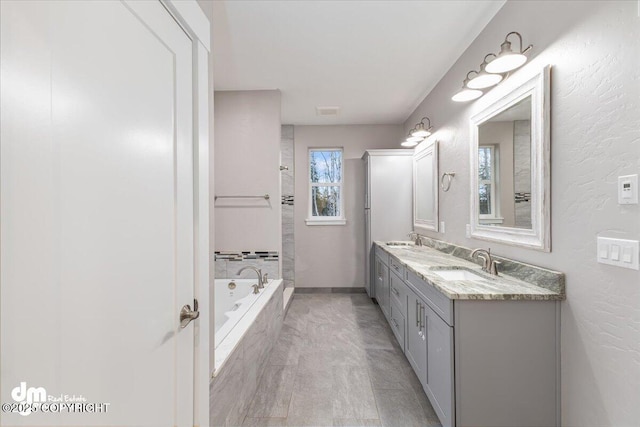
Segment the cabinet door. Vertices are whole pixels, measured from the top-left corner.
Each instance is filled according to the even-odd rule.
[[[425,390],[438,416],[443,427],[453,426],[454,402],[453,392],[454,388],[453,355],[453,329],[427,305],[426,311],[427,363],[427,382]]]
[[[427,355],[426,340],[423,327],[424,325],[423,316],[426,309],[426,304],[411,290],[407,288],[408,300],[406,321],[405,340],[405,353],[413,369],[423,386],[426,387],[427,370]]]
[[[375,296],[381,309],[386,317],[389,318],[389,288],[388,284],[389,280],[389,273],[388,268],[381,258],[376,256],[375,277]]]

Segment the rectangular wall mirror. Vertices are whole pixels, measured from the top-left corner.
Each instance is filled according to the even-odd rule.
[[[515,88],[471,119],[471,189],[471,237],[548,251],[550,247],[549,213],[550,209],[549,187],[549,67],[545,67],[540,73],[519,85],[517,81],[511,81]]]
[[[414,230],[419,231],[421,229],[433,231],[438,231],[439,218],[438,215],[438,144],[436,140],[428,142],[424,142],[418,147],[414,156],[414,181],[413,185],[414,197]]]

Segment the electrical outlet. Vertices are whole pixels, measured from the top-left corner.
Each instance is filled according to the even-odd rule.
[[[440,230],[439,230],[441,233],[445,233],[445,223],[446,222],[442,221],[440,223]]]

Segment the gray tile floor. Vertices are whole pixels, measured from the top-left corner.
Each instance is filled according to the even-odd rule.
[[[436,415],[378,306],[365,294],[296,294],[284,322],[283,328],[244,421],[244,426],[342,426],[425,427],[440,426]]]

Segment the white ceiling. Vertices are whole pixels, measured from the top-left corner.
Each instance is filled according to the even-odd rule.
[[[502,6],[505,0],[433,1],[268,1],[214,1],[213,36],[214,78],[215,90],[247,90],[280,89],[282,96],[282,124],[402,124]],[[339,116],[316,116],[316,106],[339,106]]]

